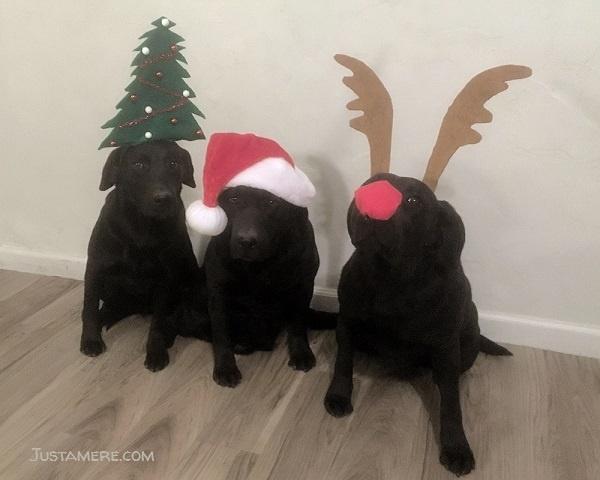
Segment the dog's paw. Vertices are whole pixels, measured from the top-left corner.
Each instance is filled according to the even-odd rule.
[[[350,398],[345,397],[340,395],[334,394],[327,394],[325,398],[324,403],[325,408],[329,414],[335,417],[341,417],[346,416],[352,413],[353,409]]]
[[[472,471],[475,466],[475,461],[473,453],[468,444],[458,445],[450,447],[443,447],[440,456],[440,463],[451,472],[458,476],[466,475]]]
[[[307,350],[302,351],[291,354],[287,365],[291,366],[295,370],[307,372],[313,368],[316,364],[316,360],[314,355],[312,351],[308,348]]]
[[[80,351],[87,356],[95,357],[101,354],[106,350],[106,346],[102,338],[91,340],[86,340],[82,339],[80,346]]]
[[[161,350],[154,352],[147,352],[144,364],[147,369],[153,372],[157,372],[163,369],[168,365],[170,360],[169,355],[167,350]]]
[[[226,367],[215,367],[213,373],[213,378],[216,383],[221,386],[232,388],[236,387],[241,381],[242,375],[237,366],[233,365]]]

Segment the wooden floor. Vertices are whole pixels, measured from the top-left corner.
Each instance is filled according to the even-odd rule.
[[[409,384],[388,380],[364,362],[359,362],[355,381],[354,414],[342,420],[328,416],[321,403],[329,381],[335,346],[332,332],[314,334],[310,339],[319,365],[306,375],[289,369],[285,349],[238,358],[244,382],[234,390],[218,387],[211,379],[212,362],[209,344],[189,339],[177,339],[171,355],[171,366],[157,374],[146,371],[143,364],[147,319],[133,317],[118,324],[104,336],[109,351],[94,359],[82,356],[78,350],[83,283],[71,280],[0,271],[0,479],[137,479],[364,480],[387,479],[401,480],[454,478],[438,464],[436,395],[428,377]],[[600,361],[520,347],[512,347],[514,358],[481,357],[462,380],[462,399],[465,428],[477,461],[476,469],[468,478],[524,480],[600,480]],[[33,462],[33,447],[48,451],[154,451],[154,462]]]

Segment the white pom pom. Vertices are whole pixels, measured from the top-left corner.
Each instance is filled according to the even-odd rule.
[[[143,55],[149,55],[150,51],[151,50],[147,47],[143,47],[141,51]]]
[[[202,234],[213,236],[218,235],[224,231],[227,225],[227,217],[224,211],[220,206],[212,207],[208,207],[201,201],[199,200],[192,203],[186,210],[186,219],[189,226],[194,230]]]
[[[169,26],[170,22],[167,18],[163,18],[161,21],[162,26],[166,27]]]

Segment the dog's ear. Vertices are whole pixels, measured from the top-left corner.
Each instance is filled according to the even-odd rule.
[[[180,148],[180,156],[182,164],[182,173],[183,171],[182,183],[192,188],[196,188],[196,184],[194,178],[194,170],[190,154],[186,149]]]
[[[459,215],[449,203],[445,201],[438,201],[437,204],[438,209],[436,235],[437,237],[434,244],[439,262],[443,265],[450,267],[454,267],[460,262],[460,258],[465,240],[465,231],[463,223]]]
[[[123,152],[122,147],[118,147],[111,152],[107,159],[102,172],[101,182],[99,187],[100,191],[104,191],[114,186],[117,182],[121,160],[121,156]]]

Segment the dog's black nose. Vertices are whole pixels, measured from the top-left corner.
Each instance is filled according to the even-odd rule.
[[[257,238],[255,234],[251,232],[240,234],[239,234],[237,238],[237,242],[241,247],[249,249],[254,248],[257,244]]]
[[[165,191],[161,191],[154,194],[153,198],[155,203],[160,204],[164,204],[168,203],[173,199],[173,195],[170,193]]]

